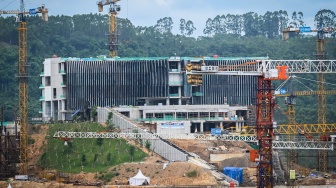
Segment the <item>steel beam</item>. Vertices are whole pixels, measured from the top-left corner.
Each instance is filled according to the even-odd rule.
[[[167,139],[202,140],[211,140],[232,141],[257,142],[256,136],[250,136],[228,135],[212,135],[190,134],[167,134],[145,133],[125,133],[103,132],[78,132],[56,131],[53,136],[55,138],[65,138],[69,139],[82,138],[96,138],[119,139]],[[273,145],[273,149],[303,149],[326,150],[333,150],[333,142],[315,142],[305,141],[299,140],[301,141],[295,141],[281,140],[279,141],[274,141],[272,145]]]

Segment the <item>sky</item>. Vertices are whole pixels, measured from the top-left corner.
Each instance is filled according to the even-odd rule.
[[[262,15],[269,11],[287,10],[289,16],[295,11],[297,12],[302,11],[304,15],[304,19],[308,26],[314,27],[314,15],[320,10],[325,9],[329,9],[336,12],[336,0],[122,0],[117,3],[121,6],[121,11],[117,17],[129,19],[135,26],[154,26],[159,18],[171,17],[174,23],[173,28],[173,33],[178,35],[179,29],[180,18],[193,21],[196,30],[193,36],[199,36],[203,35],[203,29],[208,18],[213,18],[218,15],[229,14],[243,14],[249,12],[254,12]],[[98,8],[96,4],[97,0],[26,0],[26,9],[35,8],[43,4],[49,9],[49,15],[66,15],[98,13]],[[15,10],[19,9],[20,0],[0,0],[0,10]],[[102,14],[108,14],[108,6],[105,6]]]

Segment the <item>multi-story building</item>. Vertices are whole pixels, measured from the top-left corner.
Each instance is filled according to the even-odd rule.
[[[207,131],[212,127],[225,125],[234,123],[238,127],[244,124],[247,114],[247,106],[251,105],[255,97],[256,83],[256,78],[252,76],[203,75],[203,85],[191,85],[187,83],[187,77],[185,73],[185,65],[190,62],[203,62],[207,65],[214,65],[218,66],[234,64],[242,64],[253,60],[266,59],[261,57],[241,58],[225,58],[215,57],[195,58],[187,57],[119,58],[115,59],[109,58],[55,58],[44,59],[44,70],[41,74],[42,82],[40,86],[41,92],[41,112],[44,120],[71,120],[74,113],[91,106],[113,107],[133,119],[145,122],[152,121],[156,122],[183,121],[191,128],[184,131],[191,132],[196,130]]]

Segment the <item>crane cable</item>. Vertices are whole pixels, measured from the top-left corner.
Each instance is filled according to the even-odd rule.
[[[0,10],[3,10],[10,5],[16,1],[14,0],[1,9]]]
[[[336,84],[333,84],[331,83],[318,81],[305,78],[295,76],[297,77],[295,78],[300,78],[301,79],[310,81],[320,83],[324,83],[330,85],[336,86]]]

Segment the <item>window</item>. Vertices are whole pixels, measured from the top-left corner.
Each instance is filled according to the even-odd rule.
[[[56,88],[53,88],[53,98],[57,98],[57,95]]]
[[[45,77],[45,86],[50,86],[51,82],[51,80],[50,76],[46,76],[48,77]]]

